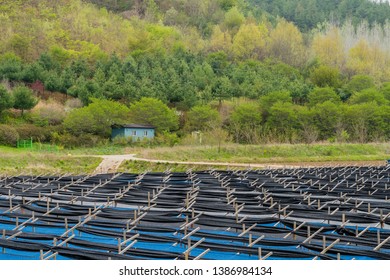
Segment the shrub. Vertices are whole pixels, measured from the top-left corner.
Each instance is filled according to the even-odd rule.
[[[19,139],[19,135],[17,131],[12,126],[6,125],[0,125],[0,144],[3,145],[15,146],[18,139]]]
[[[28,139],[32,138],[34,141],[45,142],[50,141],[52,131],[56,128],[46,127],[40,127],[30,124],[22,124],[24,125],[16,126],[15,129],[18,133],[20,139]]]
[[[167,145],[171,147],[172,147],[177,144],[178,144],[179,140],[179,138],[176,133],[172,133],[164,132],[165,133],[158,134],[153,141],[153,144],[160,145]]]
[[[65,119],[66,115],[65,109],[63,105],[57,102],[48,100],[47,102],[42,101],[37,104],[31,112],[31,118],[35,124],[40,125],[38,126],[56,125],[60,124]]]
[[[73,135],[68,133],[65,133],[61,134],[57,132],[53,132],[55,133],[52,133],[52,141],[54,144],[62,146],[66,148],[87,147],[91,147],[96,146],[101,143],[104,142],[104,139],[98,136],[91,134],[82,134],[78,136]]]

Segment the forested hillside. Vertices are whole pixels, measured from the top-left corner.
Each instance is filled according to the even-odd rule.
[[[48,131],[42,141],[70,141],[70,135],[93,135],[104,138],[108,136],[107,130],[76,127],[78,106],[91,106],[109,100],[132,106],[138,102],[161,100],[156,106],[168,106],[175,111],[177,123],[159,131],[171,140],[177,136],[184,139],[189,132],[202,130],[206,133],[222,129],[221,138],[244,143],[272,142],[355,141],[362,142],[390,139],[390,6],[386,3],[378,4],[363,0],[324,1],[316,0],[265,1],[257,0],[149,0],[145,1],[97,0],[85,1],[75,0],[43,1],[25,0],[2,0],[0,7],[0,80],[0,121],[6,125],[38,127]],[[37,89],[36,85],[47,93],[66,95],[74,103],[50,105],[31,96],[29,88]],[[30,137],[25,128],[14,133],[12,139]],[[137,120],[137,116],[129,114],[124,108],[122,118],[128,121]],[[55,108],[57,119],[53,120],[48,115],[49,108]],[[93,112],[86,108],[80,116]],[[90,127],[94,127],[95,117],[90,120]],[[78,99],[82,105],[76,105]]]

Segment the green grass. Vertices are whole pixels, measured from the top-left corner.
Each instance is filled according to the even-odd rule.
[[[76,157],[56,152],[48,152],[23,149],[19,149],[0,146],[0,174],[14,175],[21,174],[63,174],[67,173],[74,174],[90,173],[94,171],[101,161],[101,158],[91,157]]]
[[[136,157],[166,160],[187,161],[196,161],[242,163],[281,163],[304,162],[319,162],[342,161],[373,161],[384,160],[390,157],[390,143],[371,143],[369,144],[314,144],[310,145],[300,144],[290,145],[292,144],[268,145],[245,145],[231,144],[222,146],[219,153],[218,147],[212,146],[179,146],[172,148],[162,148],[146,149],[139,152]]]

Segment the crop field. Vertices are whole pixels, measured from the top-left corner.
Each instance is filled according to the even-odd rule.
[[[45,259],[128,259],[132,260],[155,259],[191,259],[238,260],[272,259],[295,260],[363,259],[390,260],[390,165],[360,167],[356,166],[260,170],[216,170],[176,172],[147,172],[138,174],[122,173],[81,176],[12,176],[0,178],[0,259],[26,260]]]

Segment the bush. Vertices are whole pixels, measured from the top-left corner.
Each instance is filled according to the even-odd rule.
[[[158,134],[153,141],[153,144],[160,145],[167,145],[171,147],[172,147],[179,143],[179,138],[176,133],[172,133],[164,132],[165,133]]]
[[[65,107],[61,104],[57,102],[48,100],[50,101],[44,102],[42,101],[37,104],[31,112],[31,118],[34,123],[40,126],[55,125],[61,124],[63,120],[64,120],[66,116]]]
[[[114,137],[116,138],[112,139],[112,143],[115,145],[122,146],[133,146],[137,141],[133,139],[135,138],[129,137]]]
[[[56,127],[40,127],[30,124],[22,124],[24,125],[16,126],[15,129],[18,133],[20,139],[28,139],[32,138],[35,141],[41,142],[45,142],[50,141],[52,132],[58,128]]]
[[[67,133],[59,134],[61,133],[55,132],[53,133],[52,134],[52,142],[57,145],[62,146],[66,148],[87,147],[92,147],[104,142],[105,139],[102,138],[98,136],[91,134],[82,134],[78,136],[75,136],[71,134]]]
[[[19,135],[17,131],[12,126],[6,125],[0,125],[0,144],[2,145],[15,146],[18,139],[19,139]]]

